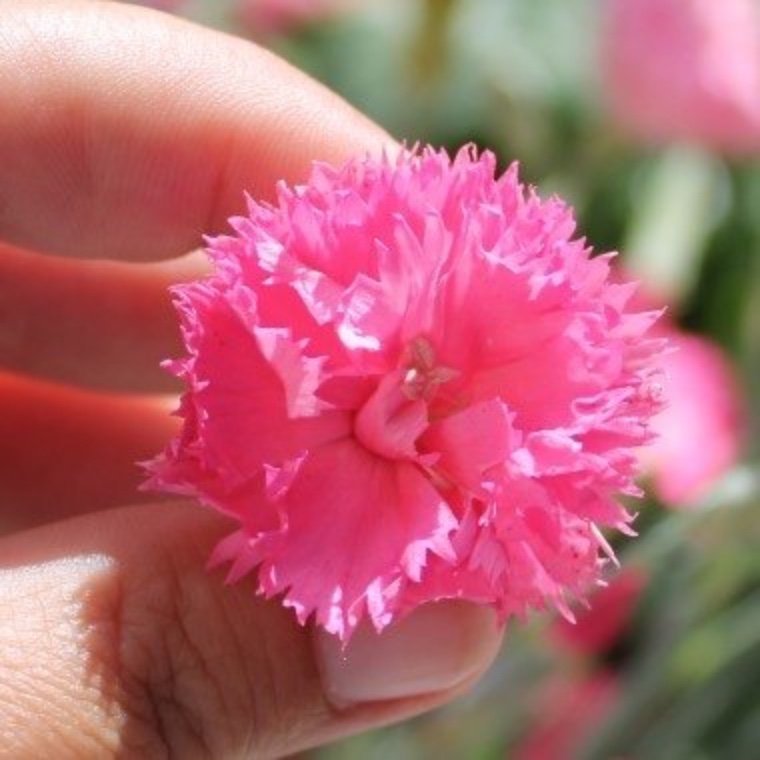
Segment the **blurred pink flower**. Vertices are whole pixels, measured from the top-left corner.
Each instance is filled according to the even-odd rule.
[[[602,45],[609,101],[618,121],[624,129],[644,140],[658,142],[676,140],[694,141],[721,150],[747,152],[760,150],[760,4],[755,0],[606,0]]]
[[[237,10],[240,20],[254,32],[269,33],[286,31],[290,28],[322,20],[333,16],[347,9],[352,0],[238,0]]]
[[[616,645],[626,634],[642,592],[647,582],[647,574],[642,567],[632,566],[623,570],[610,581],[608,586],[598,589],[589,597],[589,608],[576,613],[576,623],[560,618],[553,624],[551,632],[553,640],[562,647],[584,655],[602,655]]]
[[[669,342],[669,350],[660,361],[665,377],[663,389],[666,402],[665,409],[654,418],[652,426],[657,435],[655,443],[641,450],[642,469],[651,477],[654,490],[662,501],[673,507],[689,506],[704,496],[739,460],[747,433],[745,399],[737,377],[728,358],[717,344],[707,338],[685,332],[671,319],[664,315],[651,331]],[[641,310],[663,309],[664,299],[644,283],[632,300],[632,306]],[[616,282],[635,279],[633,273],[618,268],[614,275]]]
[[[656,492],[662,500],[673,506],[688,505],[703,496],[738,460],[743,439],[744,421],[742,398],[731,366],[719,347],[708,340],[682,332],[672,326],[665,332],[674,351],[662,361],[667,377],[665,387],[668,407],[654,418],[654,427],[659,435],[658,440],[642,454],[646,468],[652,476]]]
[[[622,677],[618,668],[604,664],[606,657],[625,639],[650,574],[643,566],[631,565],[612,578],[607,586],[594,590],[588,600],[590,606],[576,613],[576,623],[563,619],[556,619],[550,630],[550,640],[561,651],[592,658],[594,663],[583,663],[583,669],[578,668],[578,662],[565,661],[566,672],[553,673],[540,683],[534,698],[532,722],[528,731],[508,756],[514,760],[563,760],[583,755],[583,749],[616,708],[623,695]]]
[[[619,679],[613,671],[602,669],[587,675],[582,674],[576,677],[558,676],[546,682],[539,693],[537,704],[537,717],[527,733],[509,755],[510,760],[566,760],[577,757],[585,744],[614,710],[622,694]]]
[[[663,341],[644,337],[658,314],[633,312],[626,306],[636,287],[609,283],[610,256],[592,258],[583,240],[571,240],[575,227],[572,212],[558,198],[545,201],[519,183],[515,167],[495,180],[495,156],[464,149],[453,159],[430,148],[394,158],[356,160],[337,170],[318,164],[305,187],[280,187],[276,206],[251,202],[248,217],[230,220],[237,234],[209,241],[215,273],[207,280],[174,288],[189,356],[169,364],[188,387],[181,403],[184,431],[150,466],[152,486],[193,496],[237,520],[241,528],[216,548],[214,562],[231,561],[230,582],[257,568],[261,594],[281,595],[303,623],[313,612],[319,625],[345,639],[366,614],[378,629],[422,603],[439,598],[462,597],[493,605],[503,617],[549,603],[568,614],[564,595],[582,592],[599,575],[600,551],[612,554],[597,525],[627,530],[630,517],[614,498],[619,493],[633,494],[638,447],[649,439],[648,420],[659,409],[657,371],[651,364]]]

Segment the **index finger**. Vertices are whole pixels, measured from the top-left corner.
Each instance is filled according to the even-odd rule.
[[[259,198],[271,197],[276,180],[299,181],[314,159],[338,163],[353,155],[374,152],[392,141],[386,133],[331,92],[270,53],[246,41],[145,9],[85,0],[4,0],[0,23],[0,231],[0,239],[35,250],[74,256],[144,260],[176,256],[198,245],[202,234],[221,230],[227,218],[242,208],[244,189]]]

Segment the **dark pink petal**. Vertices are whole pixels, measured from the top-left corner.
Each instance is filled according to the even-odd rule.
[[[302,621],[314,612],[319,623],[342,637],[348,636],[367,612],[380,629],[391,619],[396,595],[406,581],[419,581],[429,553],[453,559],[449,538],[457,523],[447,505],[412,464],[394,464],[372,456],[354,442],[346,441],[322,448],[308,458],[279,507],[285,519],[281,528],[252,542],[252,553],[261,565],[259,575],[261,590],[269,596],[284,592],[286,605],[293,607]]]
[[[475,492],[480,492],[486,474],[491,468],[505,463],[515,446],[518,436],[512,426],[512,416],[502,400],[495,399],[474,405],[432,424],[423,438],[422,446],[425,451],[435,452],[441,455],[436,468],[453,481]]]

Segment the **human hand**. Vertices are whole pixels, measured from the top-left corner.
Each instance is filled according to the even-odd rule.
[[[240,210],[244,189],[256,197],[271,196],[276,179],[302,179],[312,159],[338,162],[389,143],[387,135],[323,88],[256,46],[149,11],[102,2],[4,0],[0,22],[0,238],[0,366],[17,374],[0,374],[0,531],[0,733],[0,757],[275,757],[402,718],[445,702],[470,685],[489,664],[501,639],[490,611],[455,602],[425,607],[380,637],[362,629],[344,655],[333,639],[298,626],[289,611],[255,597],[250,582],[226,588],[219,574],[203,570],[209,551],[229,528],[223,519],[189,503],[151,502],[135,491],[140,475],[133,462],[157,452],[175,429],[162,393],[173,390],[157,361],[181,352],[166,285],[202,272],[202,259],[181,255],[199,246],[202,233],[222,231],[229,216]]]

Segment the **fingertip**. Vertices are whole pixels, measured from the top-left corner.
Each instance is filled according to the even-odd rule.
[[[326,695],[331,704],[341,709],[357,704],[391,700],[401,700],[438,694],[444,695],[473,680],[487,669],[495,657],[501,644],[502,632],[495,615],[489,608],[462,601],[444,601],[425,605],[381,633],[377,633],[367,623],[361,626],[345,648],[335,636],[320,631],[316,635],[317,659]]]

